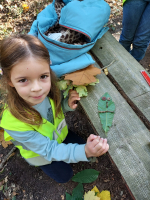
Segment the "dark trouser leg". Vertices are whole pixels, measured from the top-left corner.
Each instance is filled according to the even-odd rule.
[[[50,164],[41,166],[40,167],[47,175],[55,180],[55,181],[59,183],[63,183],[67,182],[72,178],[73,174],[72,168],[71,168],[70,164],[66,163],[62,161],[54,161]],[[68,143],[72,143],[85,144],[85,143],[82,138],[81,138],[71,131],[69,129],[69,132],[66,138],[63,143],[68,144]]]

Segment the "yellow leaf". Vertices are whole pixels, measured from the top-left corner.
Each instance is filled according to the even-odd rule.
[[[84,200],[100,200],[100,198],[96,196],[95,197],[95,192],[93,191],[88,191],[88,193],[85,193],[84,198]]]
[[[106,67],[104,70],[105,75],[108,75],[108,69]]]
[[[22,4],[23,11],[27,12],[29,10],[29,6],[26,4]]]
[[[103,200],[111,200],[110,193],[109,191],[105,190],[101,192],[100,195],[100,199]]]
[[[95,192],[97,197],[100,197],[100,192],[96,186],[90,191],[94,191]]]

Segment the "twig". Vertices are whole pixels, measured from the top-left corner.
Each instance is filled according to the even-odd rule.
[[[12,153],[16,150],[16,149],[15,145],[10,151],[4,158],[0,164],[0,171],[2,169],[5,163],[9,158]]]
[[[110,113],[114,113],[114,111],[97,111],[100,113],[104,113],[109,112]]]
[[[114,59],[110,64],[100,69],[102,70],[111,66],[115,61]]]

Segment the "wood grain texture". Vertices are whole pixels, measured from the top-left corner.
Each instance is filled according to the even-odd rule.
[[[150,194],[150,133],[143,123],[128,104],[124,98],[120,94],[104,73],[101,74],[96,76],[98,77],[100,82],[94,86],[88,86],[88,96],[81,98],[80,103],[86,114],[95,128],[98,134],[102,137],[106,137],[99,118],[98,113],[98,101],[102,95],[106,92],[108,92],[116,106],[113,122],[112,126],[108,132],[107,135],[108,142],[110,146],[109,153],[122,175],[134,196],[136,200],[149,200]],[[99,67],[96,62],[95,66]],[[109,64],[109,60],[107,64]]]
[[[126,94],[139,109],[150,122],[150,88],[149,86],[139,71],[144,70],[144,69],[118,42],[108,31],[102,38],[97,41],[96,45],[92,48],[92,52],[101,62],[104,66],[105,66],[109,65],[113,60],[114,62],[113,63],[108,69],[109,72],[116,81],[121,87]]]

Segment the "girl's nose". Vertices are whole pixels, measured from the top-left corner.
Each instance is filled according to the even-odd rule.
[[[32,92],[36,91],[34,92],[42,90],[42,86],[37,82],[39,81],[37,81],[33,83],[31,89]]]

